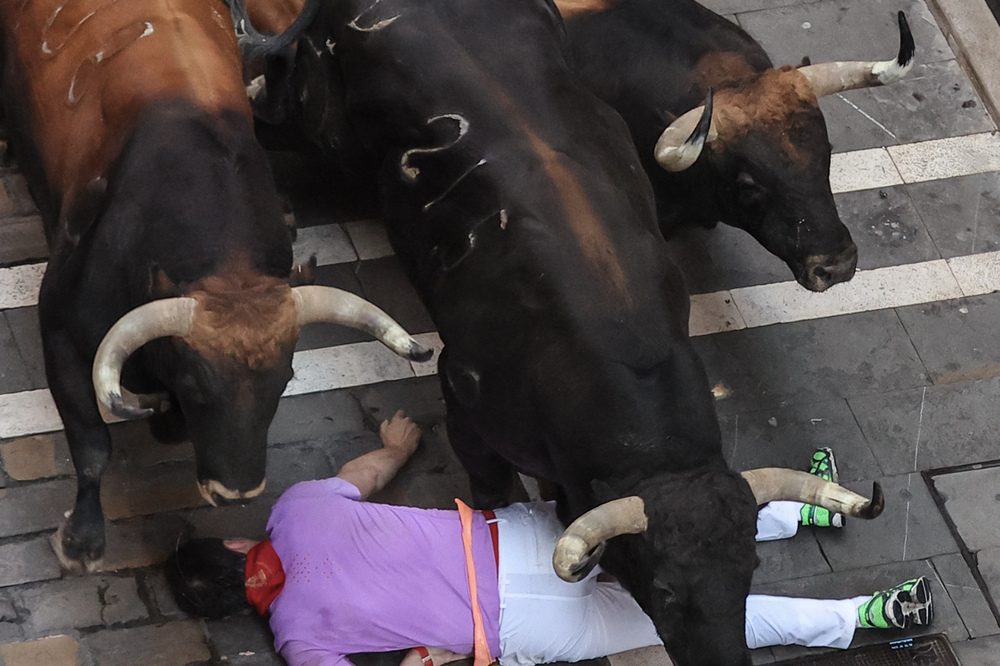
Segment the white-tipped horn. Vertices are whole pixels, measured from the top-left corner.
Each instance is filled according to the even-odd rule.
[[[870,62],[837,62],[823,63],[801,67],[798,71],[804,75],[811,85],[816,96],[821,97],[854,89],[886,85],[899,80],[908,74],[914,63],[915,45],[904,13],[900,11],[897,16],[900,33],[900,47],[897,57],[891,60]]]
[[[292,292],[296,305],[299,326],[315,322],[325,322],[334,323],[362,330],[372,335],[396,353],[413,361],[427,361],[434,351],[424,347],[417,342],[396,322],[383,311],[371,303],[351,293],[332,287],[310,285],[292,288]]]
[[[683,114],[674,120],[661,134],[654,149],[655,160],[667,171],[676,172],[686,170],[696,162],[702,151],[706,142],[717,139],[717,133],[713,120],[713,91],[709,89],[704,105],[695,108]]]
[[[156,300],[134,309],[119,319],[109,330],[102,341],[95,356],[92,372],[92,379],[98,400],[116,416],[126,419],[148,416],[155,411],[142,403],[153,404],[158,397],[145,398],[139,395],[135,401],[124,399],[121,384],[121,371],[126,359],[141,346],[152,340],[164,337],[188,335],[192,327],[196,302],[194,298],[183,297]]]
[[[750,486],[758,505],[777,500],[792,500],[815,505],[850,516],[868,519],[878,517],[884,508],[884,497],[878,481],[873,484],[872,500],[868,499],[841,486],[805,472],[780,468],[761,468],[740,473]]]
[[[564,532],[557,543],[553,555],[553,567],[560,578],[569,582],[575,582],[586,576],[596,563],[600,553],[595,551],[606,541],[618,535],[641,533],[647,529],[648,521],[645,513],[643,500],[637,496],[630,496],[611,501],[594,508],[576,519]]]

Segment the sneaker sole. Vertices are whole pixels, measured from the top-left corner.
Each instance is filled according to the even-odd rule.
[[[903,629],[912,626],[922,626],[930,624],[933,620],[934,613],[932,596],[929,579],[921,576],[909,593],[901,593],[897,603],[902,602],[901,615],[904,608],[909,607],[903,616],[905,620]],[[909,598],[903,600],[904,595]]]

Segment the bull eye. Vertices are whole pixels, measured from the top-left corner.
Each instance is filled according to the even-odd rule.
[[[765,203],[767,196],[765,188],[756,181],[753,176],[746,172],[740,172],[736,178],[737,201],[740,206],[744,208],[751,208],[758,207]]]

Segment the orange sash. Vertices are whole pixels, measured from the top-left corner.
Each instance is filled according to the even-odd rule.
[[[462,530],[462,539],[465,553],[467,574],[469,585],[474,627],[474,659],[473,666],[487,666],[494,661],[489,649],[478,599],[478,591],[472,551],[472,534],[473,510],[458,498],[454,498],[458,509]]]

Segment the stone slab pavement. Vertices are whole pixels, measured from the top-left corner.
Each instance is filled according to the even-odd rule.
[[[728,457],[736,468],[770,465],[804,467],[816,445],[835,448],[845,485],[864,493],[878,480],[886,491],[887,511],[877,522],[852,521],[842,530],[804,529],[791,540],[761,544],[755,592],[839,598],[864,593],[918,574],[934,579],[937,621],[919,633],[946,633],[965,666],[1000,666],[1000,628],[989,604],[1000,598],[1000,531],[994,527],[1000,496],[997,401],[1000,396],[1000,354],[995,343],[1000,319],[996,254],[1000,247],[1000,151],[996,137],[998,26],[984,15],[985,0],[705,0],[709,7],[739,23],[761,42],[777,64],[843,59],[885,59],[895,54],[895,11],[906,10],[918,45],[918,65],[906,81],[886,88],[850,92],[821,100],[838,163],[851,165],[835,177],[856,183],[836,188],[837,205],[859,246],[861,270],[888,276],[884,293],[913,287],[908,269],[920,269],[922,297],[898,302],[873,293],[861,276],[807,302],[813,314],[768,325],[753,324],[750,311],[789,306],[777,296],[790,280],[785,267],[741,232],[727,228],[687,233],[671,243],[694,293],[738,308],[720,329],[694,339],[711,379],[725,397],[717,403]],[[183,536],[262,536],[269,508],[281,491],[296,481],[333,475],[347,461],[377,446],[377,424],[400,407],[415,417],[426,433],[421,449],[381,497],[382,501],[445,508],[456,496],[468,499],[468,482],[446,443],[442,397],[432,369],[314,383],[283,399],[269,434],[268,488],[263,498],[244,506],[210,509],[195,492],[190,445],[164,446],[151,441],[142,422],[112,425],[116,451],[104,488],[109,544],[104,571],[85,578],[63,578],[47,543],[74,494],[73,472],[64,435],[50,418],[37,321],[37,276],[47,254],[41,223],[25,183],[0,134],[0,426],[18,434],[0,435],[0,663],[8,665],[279,664],[265,623],[247,614],[212,623],[188,619],[172,604],[158,565]],[[295,194],[301,251],[320,253],[319,282],[348,289],[373,300],[415,333],[433,335],[433,324],[405,279],[367,203],[344,198],[291,154],[273,153],[278,180],[300,184]],[[366,337],[330,327],[307,331],[300,342],[302,355],[360,348]],[[643,650],[595,661],[595,666],[641,666],[665,663],[660,650]],[[986,286],[975,291],[944,289],[940,266],[949,279],[959,278],[962,265]],[[781,647],[755,651],[754,663],[771,663],[806,654],[805,648]],[[858,632],[855,645],[900,638],[904,632]],[[358,657],[358,666],[392,666],[399,655]],[[341,368],[320,366],[320,374],[339,374]],[[837,297],[855,305],[830,309]]]

